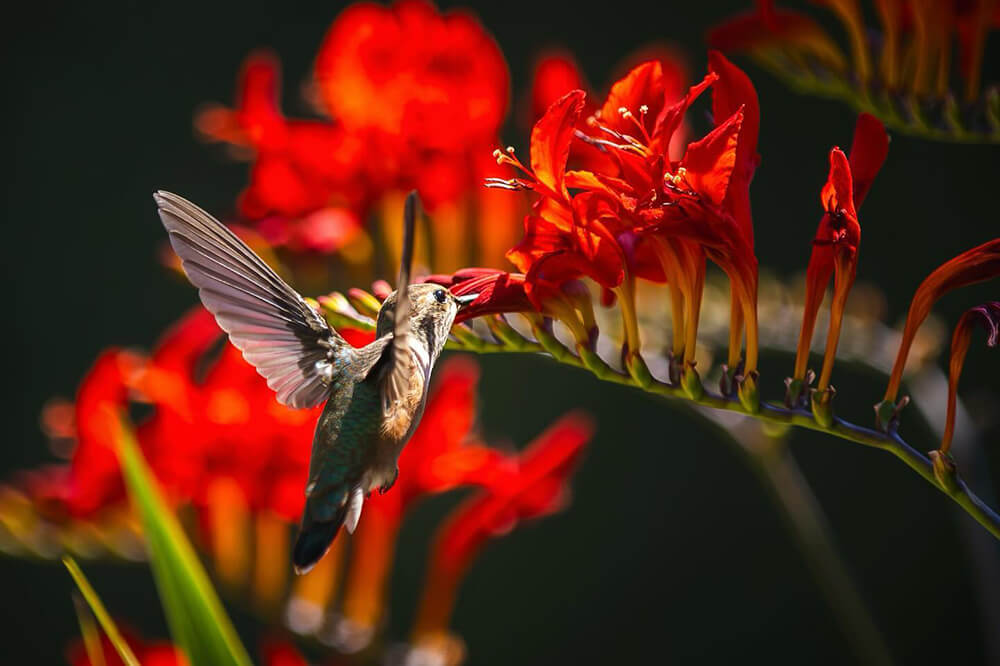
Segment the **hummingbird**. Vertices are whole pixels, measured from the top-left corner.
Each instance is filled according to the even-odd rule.
[[[295,408],[309,408],[327,402],[316,425],[305,492],[306,502],[292,556],[294,571],[304,575],[324,556],[343,525],[352,534],[358,523],[364,502],[372,491],[387,492],[398,477],[398,457],[423,415],[432,369],[444,346],[459,309],[475,300],[477,294],[457,296],[435,284],[409,284],[418,198],[415,191],[407,197],[404,212],[404,239],[396,290],[385,299],[377,316],[375,341],[358,349],[349,344],[315,309],[230,230],[198,206],[175,194],[159,190],[154,195],[161,221],[190,281],[198,288],[200,299],[232,342],[265,379],[280,403]]]

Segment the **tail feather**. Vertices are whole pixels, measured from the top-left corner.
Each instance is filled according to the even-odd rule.
[[[309,512],[307,507],[292,553],[292,562],[296,574],[302,575],[310,571],[327,552],[345,520],[347,509],[346,505],[338,510],[333,520],[316,522],[308,518]]]

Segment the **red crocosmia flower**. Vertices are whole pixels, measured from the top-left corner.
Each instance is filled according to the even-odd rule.
[[[209,520],[220,480],[236,488],[243,511],[270,511],[292,522],[301,511],[312,432],[319,410],[294,410],[279,405],[262,377],[227,343],[216,353],[223,336],[210,314],[198,307],[168,332],[149,360],[113,350],[103,353],[81,384],[76,406],[77,444],[58,491],[46,483],[47,492],[36,487],[31,494],[48,505],[58,501],[73,516],[86,517],[125,498],[106,406],[125,407],[136,398],[150,405],[153,413],[137,426],[137,436],[145,456],[168,494],[176,500],[193,502],[203,520]]]
[[[994,348],[1000,338],[1000,301],[994,301],[971,309],[964,313],[955,328],[951,343],[949,367],[949,385],[946,423],[940,448],[941,454],[947,454],[950,447],[954,432],[958,382],[963,368],[967,352],[971,342],[972,333],[977,324],[982,324],[987,332],[987,345]]]
[[[294,645],[289,642],[278,639],[272,639],[264,642],[261,646],[260,653],[265,666],[309,666],[306,660]]]
[[[835,275],[834,292],[826,352],[818,386],[819,391],[825,391],[829,383],[847,296],[854,281],[861,231],[857,211],[886,158],[888,150],[888,136],[881,122],[869,114],[860,114],[856,124],[850,159],[836,147],[831,151],[829,177],[821,192],[821,203],[825,212],[818,226],[807,272],[804,311],[793,379],[801,383],[806,377],[809,352],[818,311],[831,276]],[[789,396],[795,401],[799,396]]]
[[[455,320],[459,322],[477,317],[494,314],[534,311],[534,307],[528,298],[525,286],[525,276],[487,268],[467,268],[450,275],[433,275],[425,277],[424,281],[438,284],[448,287],[452,293],[458,296],[470,294],[478,294],[476,300],[462,308]]]
[[[349,130],[374,129],[430,148],[458,152],[469,145],[492,141],[505,115],[508,103],[509,74],[499,46],[473,17],[463,12],[439,13],[429,2],[406,0],[387,8],[372,4],[354,4],[339,15],[328,32],[317,57],[315,73],[321,98],[330,116],[339,119]]]
[[[567,481],[592,433],[592,426],[581,414],[574,414],[563,418],[535,440],[526,450],[512,459],[507,473],[500,482],[466,500],[438,531],[435,537],[422,599],[414,629],[414,641],[433,640],[445,632],[453,608],[459,582],[474,558],[491,537],[511,531],[519,521],[551,514],[566,505],[568,492]]]
[[[272,56],[257,53],[250,56],[244,64],[238,86],[236,110],[215,106],[207,108],[196,117],[196,124],[200,132],[208,137],[252,150],[254,162],[251,168],[250,183],[240,198],[240,213],[251,220],[271,215],[296,217],[323,207],[337,199],[357,203],[365,196],[359,190],[359,165],[364,165],[363,154],[364,144],[346,133],[339,124],[309,120],[287,120],[279,108],[280,76],[276,60]]]
[[[68,468],[50,468],[27,477],[27,490],[44,511],[56,518],[67,515],[77,518],[87,517],[109,503],[124,498],[124,488],[118,470],[117,455],[112,445],[115,423],[108,418],[108,413],[104,406],[109,404],[124,407],[128,402],[128,387],[131,379],[144,362],[140,357],[117,349],[109,349],[101,354],[80,385],[75,406],[75,417],[77,442],[73,457]]]
[[[144,666],[184,666],[188,663],[182,651],[170,643],[165,641],[147,642],[126,628],[119,627],[124,640],[132,650],[137,660]],[[78,639],[71,644],[66,652],[67,661],[73,666],[97,666],[90,659],[82,639]],[[116,649],[106,635],[101,632],[99,644],[105,666],[125,666]]]
[[[757,347],[756,314],[757,263],[753,251],[748,189],[755,164],[759,112],[755,93],[746,76],[718,54],[713,59],[716,69],[678,101],[670,100],[660,62],[641,63],[611,88],[608,98],[583,131],[575,127],[584,103],[584,93],[575,90],[557,101],[536,124],[531,137],[531,171],[509,153],[495,152],[498,162],[516,167],[530,177],[488,182],[493,187],[534,190],[540,198],[525,223],[525,237],[507,256],[526,276],[529,299],[539,279],[555,283],[584,276],[620,293],[629,355],[640,348],[634,304],[634,279],[669,282],[675,318],[675,354],[683,351],[683,340],[690,340],[693,354],[706,255],[728,273],[734,287],[734,323],[730,357],[734,367],[739,357],[744,319],[747,331],[747,373],[755,371]],[[730,114],[716,118],[717,127],[704,138],[689,144],[680,160],[671,160],[668,148],[693,100],[721,77],[726,78],[715,109]],[[606,153],[610,168],[564,172],[573,137]],[[743,129],[748,107],[752,119],[744,135]],[[739,191],[732,188],[734,170]],[[569,188],[585,191],[570,195]]]
[[[575,90],[585,90],[589,88],[575,59],[570,53],[562,51],[554,51],[541,55],[535,63],[532,79],[530,108],[531,112],[531,125],[545,114],[551,105],[568,93]]]
[[[902,334],[902,338],[884,399],[887,406],[896,402],[909,350],[920,326],[929,314],[932,307],[944,294],[954,289],[984,281],[988,279],[1000,276],[1000,237],[965,252],[941,265],[926,278],[917,289],[911,303]]]

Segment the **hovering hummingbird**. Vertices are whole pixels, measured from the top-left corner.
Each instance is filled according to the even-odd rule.
[[[417,201],[415,191],[407,197],[404,215],[404,239],[397,288],[382,304],[377,320],[375,341],[364,347],[355,349],[240,239],[205,211],[178,195],[159,190],[154,196],[162,223],[190,281],[198,288],[201,300],[246,359],[263,376],[281,404],[296,408],[312,407],[327,401],[314,433],[303,517],[291,559],[298,574],[308,572],[326,553],[342,525],[352,534],[358,522],[365,498],[375,489],[385,493],[396,481],[398,456],[417,426],[425,406],[431,372],[460,308],[476,299],[476,294],[457,296],[434,284],[409,284]]]

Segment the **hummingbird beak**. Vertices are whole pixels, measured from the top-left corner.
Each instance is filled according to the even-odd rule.
[[[455,296],[455,299],[458,303],[460,308],[468,305],[475,301],[479,296],[478,292],[471,294],[467,294],[459,296]]]

